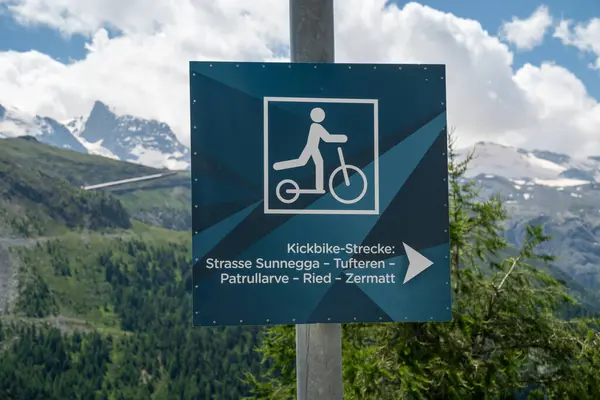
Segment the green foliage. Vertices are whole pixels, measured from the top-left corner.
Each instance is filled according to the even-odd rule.
[[[22,276],[19,283],[19,293],[15,311],[23,313],[27,316],[41,318],[52,315],[58,314],[58,307],[53,294],[50,288],[42,276],[34,269],[26,276]]]
[[[522,248],[510,248],[502,234],[501,223],[508,217],[498,197],[480,201],[475,183],[460,180],[471,158],[459,163],[451,152],[449,171],[450,181],[451,257],[453,301],[453,320],[449,323],[350,324],[343,326],[344,383],[345,399],[502,399],[517,398],[600,399],[600,336],[597,329],[599,321],[586,318],[565,320],[560,316],[574,301],[560,282],[535,266],[549,262],[552,258],[537,251],[540,245],[550,240],[539,226],[528,226]],[[290,326],[269,328],[259,350],[270,367],[269,372],[260,377],[248,374],[247,382],[252,385],[252,399],[289,399],[295,396],[294,328]]]
[[[3,352],[0,362],[0,398],[7,400],[19,400],[24,399],[39,400],[88,399],[103,399],[101,393],[103,377],[107,370],[110,359],[112,341],[111,337],[104,337],[97,333],[83,335],[76,333],[70,336],[63,336],[59,330],[50,328],[40,328],[35,326],[11,325],[2,329],[6,341],[10,341],[10,345]]]
[[[156,237],[153,233],[138,236],[109,238],[93,236],[85,240],[72,236],[50,241],[28,248],[21,248],[17,254],[25,270],[30,271],[35,267],[56,299],[60,314],[69,316],[60,331],[46,324],[10,325],[0,329],[0,338],[5,337],[3,354],[0,358],[0,399],[161,399],[238,399],[250,393],[241,380],[246,372],[261,375],[260,357],[252,350],[259,345],[260,328],[229,327],[225,328],[192,328],[190,323],[192,274],[189,242],[180,239],[186,235],[173,233],[167,238]],[[81,329],[70,321],[84,319],[95,323],[95,331],[70,333]],[[27,305],[39,299],[26,294],[18,299]]]

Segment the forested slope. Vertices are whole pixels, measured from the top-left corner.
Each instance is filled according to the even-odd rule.
[[[258,328],[191,328],[191,271],[189,245],[183,236],[164,239],[160,233],[151,231],[145,235],[120,238],[94,236],[84,239],[73,236],[41,243],[30,248],[19,248],[16,255],[23,261],[16,315],[1,319],[0,399],[209,399],[213,398],[238,399],[249,393],[241,381],[245,372],[262,373],[257,354],[252,351],[258,344]],[[65,317],[56,328],[56,314]]]
[[[241,380],[245,372],[261,373],[259,359],[253,349],[259,342],[259,328],[193,328],[191,324],[191,259],[189,235],[150,226],[136,220],[142,214],[156,226],[168,220],[168,209],[187,210],[185,192],[180,199],[168,198],[169,184],[185,186],[189,176],[171,177],[157,187],[150,181],[118,192],[81,190],[80,186],[158,173],[155,169],[50,147],[29,138],[2,140],[0,156],[0,277],[7,281],[15,280],[15,293],[11,293],[12,283],[0,285],[3,305],[0,315],[0,400],[107,399],[237,399],[249,393]]]

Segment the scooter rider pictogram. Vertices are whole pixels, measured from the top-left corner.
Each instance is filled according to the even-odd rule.
[[[276,170],[283,170],[301,167],[306,165],[312,157],[315,168],[315,189],[300,189],[299,185],[294,181],[290,179],[283,180],[277,185],[276,194],[279,200],[284,203],[289,204],[294,202],[299,198],[300,194],[325,194],[324,181],[324,161],[319,149],[321,141],[328,143],[346,143],[348,139],[346,135],[340,134],[330,134],[321,124],[325,118],[325,113],[323,109],[317,107],[312,109],[310,116],[313,122],[310,127],[307,142],[299,157],[291,160],[277,162],[272,166]],[[360,169],[355,166],[346,164],[341,147],[338,147],[338,153],[340,160],[340,166],[335,169],[332,173],[329,180],[329,188],[333,197],[338,201],[345,204],[352,204],[357,202],[365,195],[367,188],[367,180],[365,175]],[[346,186],[350,186],[350,182],[348,170],[352,170],[358,173],[363,182],[363,189],[359,196],[350,200],[343,199],[336,194],[333,185],[334,178],[339,172],[343,172],[345,182]],[[294,188],[286,189],[285,192],[294,196],[290,199],[284,198],[281,194],[281,187],[286,184],[291,184]]]

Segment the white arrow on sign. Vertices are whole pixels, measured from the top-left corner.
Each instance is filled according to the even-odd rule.
[[[409,262],[408,268],[404,280],[404,284],[431,266],[434,263],[403,242],[403,245],[405,249]]]

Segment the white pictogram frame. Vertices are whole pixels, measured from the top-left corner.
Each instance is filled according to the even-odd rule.
[[[335,214],[358,215],[379,215],[379,179],[378,118],[378,100],[374,99],[325,98],[307,98],[285,97],[264,97],[263,123],[264,129],[264,214]],[[270,208],[269,199],[269,172],[273,164],[268,158],[269,142],[269,103],[274,102],[286,102],[290,103],[307,102],[318,104],[319,103],[372,104],[373,108],[373,117],[374,151],[373,160],[374,172],[372,188],[374,191],[374,207],[371,209],[339,209],[335,210],[319,209],[276,209]],[[343,157],[341,153],[342,161],[343,163]],[[353,169],[356,167],[349,166]]]

